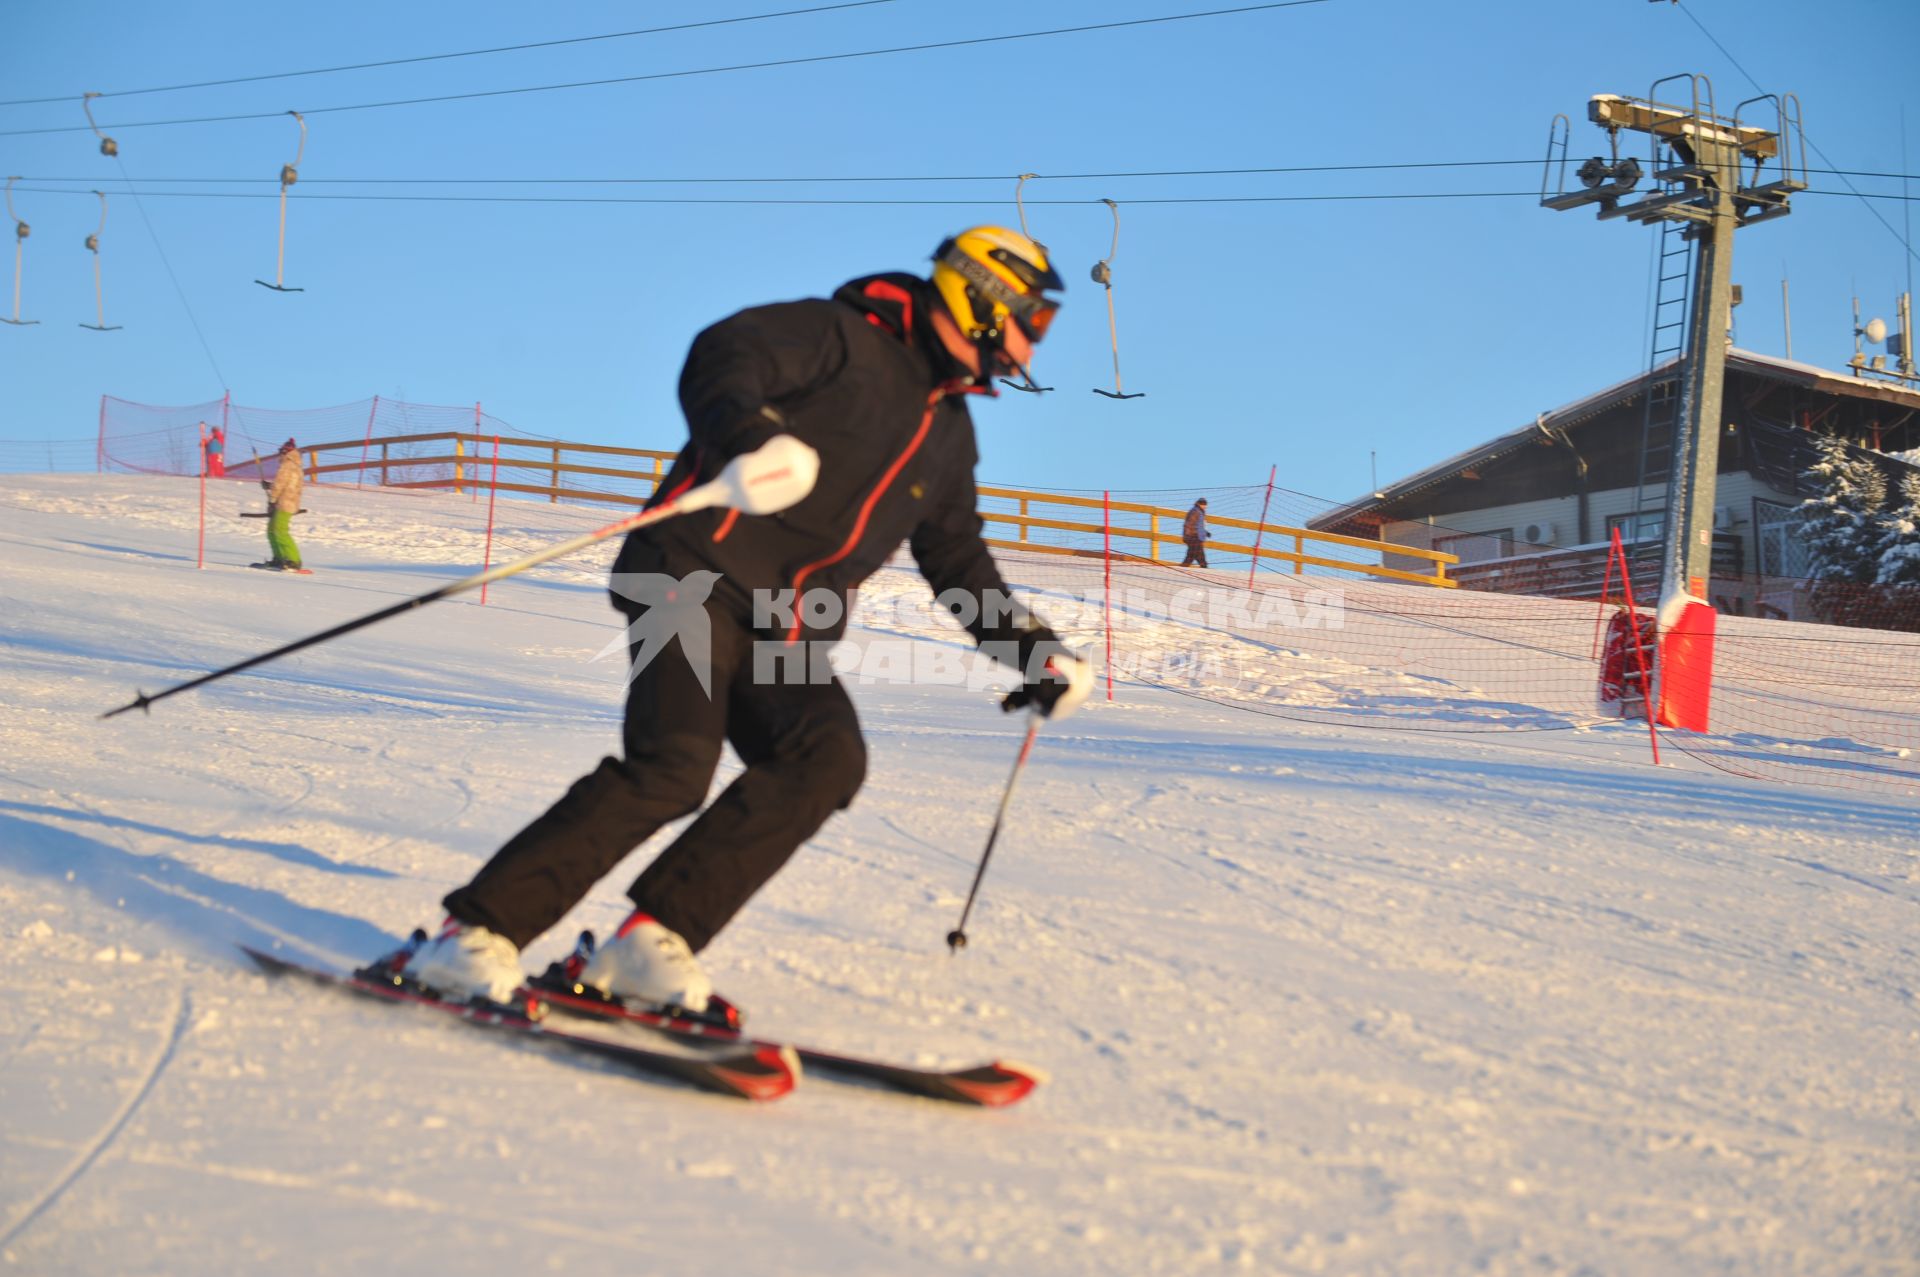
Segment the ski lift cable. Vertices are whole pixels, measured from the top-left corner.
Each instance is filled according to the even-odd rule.
[[[635,177],[346,177],[310,179],[327,185],[760,185],[1003,182],[1009,174],[986,174],[894,174],[807,176]],[[1040,174],[1028,173],[1015,176],[1029,180],[1055,181],[1269,175],[1538,165],[1537,160],[1466,160],[1225,168]],[[189,184],[255,184],[273,180],[253,177],[154,177],[150,181]],[[87,178],[32,175],[21,180],[81,182]],[[1864,175],[1885,177],[1920,176],[1889,173]]]
[[[233,384],[226,379],[188,297],[173,267],[151,218],[147,213],[141,195],[122,160],[116,159],[123,184],[130,195],[154,245],[156,253],[189,321],[191,327],[219,384],[230,389]]]
[[[344,177],[307,179],[310,184],[361,186],[404,185],[437,186],[446,185],[493,186],[774,185],[998,182],[1006,179],[1006,174],[895,175],[674,177]],[[1418,161],[1385,163],[1252,167],[1194,170],[1149,170],[1092,173],[1024,174],[1017,176],[1043,181],[1108,180],[1301,174],[1538,165],[1538,158],[1527,160]],[[154,177],[146,180],[179,184],[250,185],[272,182],[272,177]],[[1871,170],[1810,168],[1804,171],[1815,174],[1902,180],[1920,179],[1920,174]],[[85,183],[92,178],[26,175],[22,181]]]
[[[260,74],[189,83],[95,93],[97,97],[124,97],[229,86],[240,84],[358,71],[589,43],[690,30],[894,3],[896,0],[846,0],[835,4],[664,26],[479,49],[429,54],[328,67]],[[0,107],[36,105],[68,100],[63,97],[0,101]]]
[[[1878,196],[1870,197],[1856,188],[1844,172],[1836,168],[1828,170],[1840,177],[1851,193],[1859,198],[1868,211],[1888,233],[1901,243],[1903,252],[1909,260],[1920,260],[1920,255],[1913,247],[1871,203],[1871,198],[1888,198]],[[1766,90],[1759,82],[1689,8],[1675,0],[1675,5],[1688,18],[1746,79],[1757,93],[1765,94]],[[1812,138],[1806,138],[1802,131],[1804,142],[1824,161],[1831,166],[1833,162]]]
[[[882,207],[990,208],[998,202],[990,199],[922,199],[667,197],[540,195],[328,193],[311,192],[307,199],[338,201],[497,204]],[[1180,197],[1140,197],[1128,201],[1136,205],[1193,205],[1539,198],[1536,190],[1358,193],[1314,195]],[[273,199],[273,193],[261,192],[145,190],[141,193],[159,198],[238,199]],[[85,191],[48,187],[27,187],[22,190],[59,195],[80,195]],[[1083,206],[1090,202],[1082,198],[1035,201],[1049,206]],[[1803,194],[1844,194],[1817,190]],[[1920,199],[1893,195],[1886,199]]]
[[[1330,0],[1270,0],[1266,3],[1192,13],[1182,13],[1068,27],[850,51],[579,81],[310,108],[308,114],[370,110],[505,97],[557,91],[698,77],[709,75],[851,61],[859,59],[977,46],[1235,15],[1334,2]],[[272,119],[278,112],[251,112],[222,115],[111,123],[115,128],[148,128]],[[51,127],[0,131],[0,137],[21,136],[78,131],[74,128]]]

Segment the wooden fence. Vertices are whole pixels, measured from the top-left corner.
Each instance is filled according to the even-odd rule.
[[[356,439],[310,445],[304,449],[307,477],[313,481],[361,483],[394,488],[466,490],[480,488],[563,501],[639,506],[653,495],[675,456],[673,452],[467,433],[441,432]],[[1109,544],[1118,555],[1150,562],[1162,562],[1161,548],[1184,545],[1180,533],[1185,510],[1038,490],[981,486],[980,497],[1010,504],[1008,510],[982,509],[990,546],[1040,553],[1099,557]],[[1458,585],[1446,572],[1459,558],[1446,552],[1223,516],[1208,516],[1209,527],[1245,534],[1239,541],[1211,540],[1208,552],[1243,555],[1284,566],[1297,576],[1310,567],[1446,588]],[[1391,556],[1430,563],[1427,573],[1386,567],[1365,558]],[[503,478],[495,479],[495,446]],[[1057,544],[1063,536],[1086,544]],[[1055,534],[1052,540],[1036,538],[1035,532]]]
[[[1031,540],[1030,529],[1046,529],[1114,540],[1118,554],[1159,562],[1161,546],[1185,546],[1177,530],[1183,526],[1186,510],[1033,490],[981,486],[979,495],[1017,501],[1017,513],[981,512],[990,532],[999,524],[1018,530],[1013,540],[988,536],[989,545],[1032,552],[1099,557],[1101,549],[1045,544]],[[1238,530],[1249,534],[1244,543],[1214,539],[1207,543],[1208,553],[1241,554],[1286,564],[1299,576],[1308,565],[1448,588],[1457,584],[1446,576],[1446,567],[1459,561],[1454,554],[1284,525],[1209,515],[1208,527]],[[1335,546],[1429,561],[1433,566],[1430,573],[1420,573],[1308,552],[1310,543],[1315,549]],[[1101,512],[1100,521],[1072,520],[1031,513],[1035,506]],[[1111,522],[1111,514],[1144,516],[1146,527],[1124,526]],[[1161,531],[1163,522],[1177,531]]]

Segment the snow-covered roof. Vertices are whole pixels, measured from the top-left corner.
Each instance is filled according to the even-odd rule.
[[[1530,445],[1547,433],[1583,422],[1637,393],[1644,385],[1669,373],[1678,360],[1669,360],[1649,372],[1639,373],[1541,414],[1532,422],[1436,463],[1364,497],[1349,501],[1308,522],[1309,527],[1327,528],[1390,503]],[[1728,367],[1845,395],[1876,399],[1920,410],[1920,391],[1886,381],[1867,378],[1735,347],[1728,350]]]

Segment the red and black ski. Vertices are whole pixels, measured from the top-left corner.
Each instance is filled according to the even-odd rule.
[[[291,975],[324,986],[388,1002],[434,1008],[475,1026],[512,1033],[610,1059],[648,1076],[671,1078],[726,1095],[757,1101],[774,1100],[790,1092],[798,1080],[799,1066],[792,1052],[776,1045],[738,1041],[731,1050],[654,1049],[549,1027],[539,1019],[541,1001],[528,1002],[526,1010],[493,1004],[459,1003],[439,998],[417,986],[369,971],[347,974],[277,956],[244,945],[239,947],[264,971],[272,976]]]
[[[522,993],[560,1012],[579,1017],[632,1024],[673,1039],[713,1049],[740,1048],[792,1051],[809,1075],[867,1082],[910,1094],[984,1107],[1002,1107],[1020,1102],[1046,1079],[1036,1068],[1002,1061],[952,1068],[924,1068],[797,1045],[775,1043],[752,1038],[736,1027],[662,1008],[637,1005],[607,997],[568,979],[562,963],[527,983]]]

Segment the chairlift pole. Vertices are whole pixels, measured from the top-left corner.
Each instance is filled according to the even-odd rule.
[[[1601,221],[1622,217],[1635,222],[1678,221],[1696,245],[1695,280],[1688,306],[1688,330],[1679,373],[1682,413],[1675,425],[1673,464],[1668,480],[1662,607],[1686,597],[1705,601],[1711,576],[1714,510],[1732,296],[1733,232],[1789,213],[1790,195],[1807,187],[1799,103],[1793,95],[1763,95],[1738,104],[1730,117],[1716,113],[1711,83],[1702,75],[1680,75],[1657,81],[1644,99],[1600,93],[1589,100],[1589,120],[1608,131],[1614,158],[1590,158],[1577,173],[1584,190],[1543,192],[1541,205],[1561,212],[1595,203]],[[1651,176],[1661,185],[1649,193],[1634,193],[1643,172],[1637,161],[1617,155],[1621,131],[1646,133],[1651,141]],[[1564,176],[1568,147],[1564,117],[1557,117],[1549,139],[1547,174],[1551,180],[1556,159]],[[1778,124],[1772,131],[1742,123],[1743,109],[1769,102]],[[1682,83],[1690,96],[1683,105],[1659,102],[1662,85]]]

